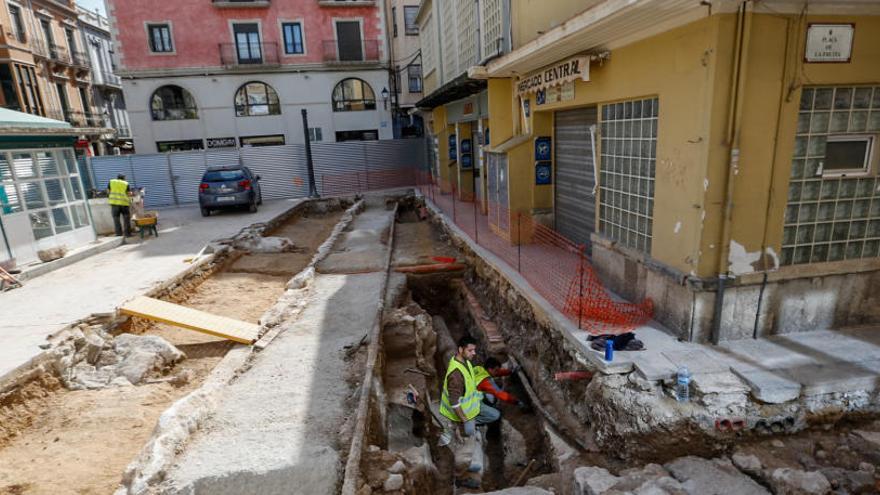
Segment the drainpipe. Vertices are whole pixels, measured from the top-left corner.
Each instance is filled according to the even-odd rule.
[[[770,180],[765,218],[769,217],[773,197],[773,183],[777,162],[777,154],[779,143],[779,131],[783,114],[784,103],[786,102],[786,95],[790,94],[789,89],[785,84],[789,77],[790,53],[794,45],[792,39],[792,19],[786,19],[786,42],[782,70],[783,83],[780,96],[780,102],[777,114],[776,124],[777,134],[773,148],[773,159],[770,166]],[[758,338],[760,317],[764,294],[768,283],[768,272],[772,268],[768,267],[767,248],[767,240],[769,229],[769,222],[765,221],[762,237],[761,250],[763,276],[757,304],[753,332],[753,340]]]
[[[715,299],[711,340],[713,344],[718,344],[720,339],[724,292],[726,284],[729,279],[729,246],[731,239],[731,220],[733,209],[734,182],[738,171],[740,150],[739,146],[742,116],[743,98],[752,17],[751,0],[744,0],[738,8],[735,38],[735,50],[731,80],[731,90],[728,106],[728,120],[726,138],[730,151],[729,155],[725,196],[723,207],[722,227],[718,268],[718,285]]]

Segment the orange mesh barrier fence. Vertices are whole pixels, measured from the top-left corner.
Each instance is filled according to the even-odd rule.
[[[580,328],[594,335],[626,333],[644,324],[653,317],[653,305],[650,299],[634,304],[615,297],[601,283],[585,254],[585,249],[526,213],[510,212],[505,206],[493,201],[484,201],[471,191],[460,191],[455,183],[440,180],[420,171],[416,178],[418,187],[424,196],[432,201],[467,235],[477,244],[487,249],[514,269],[548,302],[567,316]]]

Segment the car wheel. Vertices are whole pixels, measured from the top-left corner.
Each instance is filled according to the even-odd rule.
[[[207,217],[210,216],[211,211],[210,209],[205,207],[201,207],[201,214],[203,217]]]
[[[258,211],[257,204],[256,200],[254,198],[249,205],[249,212],[251,213],[255,213]]]

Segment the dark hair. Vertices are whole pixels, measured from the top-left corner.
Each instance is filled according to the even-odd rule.
[[[124,174],[118,174],[117,177],[117,179],[122,180],[126,179]]]
[[[493,369],[500,368],[501,364],[498,360],[493,357],[490,357],[485,360],[484,364],[484,368],[489,369]]]
[[[457,344],[459,348],[465,348],[469,345],[477,345],[477,341],[473,338],[469,336],[465,336],[461,338],[460,338]]]

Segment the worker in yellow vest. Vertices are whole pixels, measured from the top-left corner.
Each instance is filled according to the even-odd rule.
[[[130,187],[123,174],[119,174],[116,179],[110,180],[108,188],[108,201],[111,207],[111,213],[113,218],[115,233],[116,237],[124,234],[127,238],[131,236],[130,192]],[[120,223],[120,215],[123,219]]]
[[[476,342],[473,338],[466,336],[459,340],[456,354],[450,359],[444,379],[441,398],[440,411],[442,415],[456,424],[460,424],[465,436],[471,436],[475,434],[476,426],[494,422],[500,418],[500,411],[482,402],[482,393],[477,390],[478,383],[476,381],[474,367],[471,362],[476,353]]]

